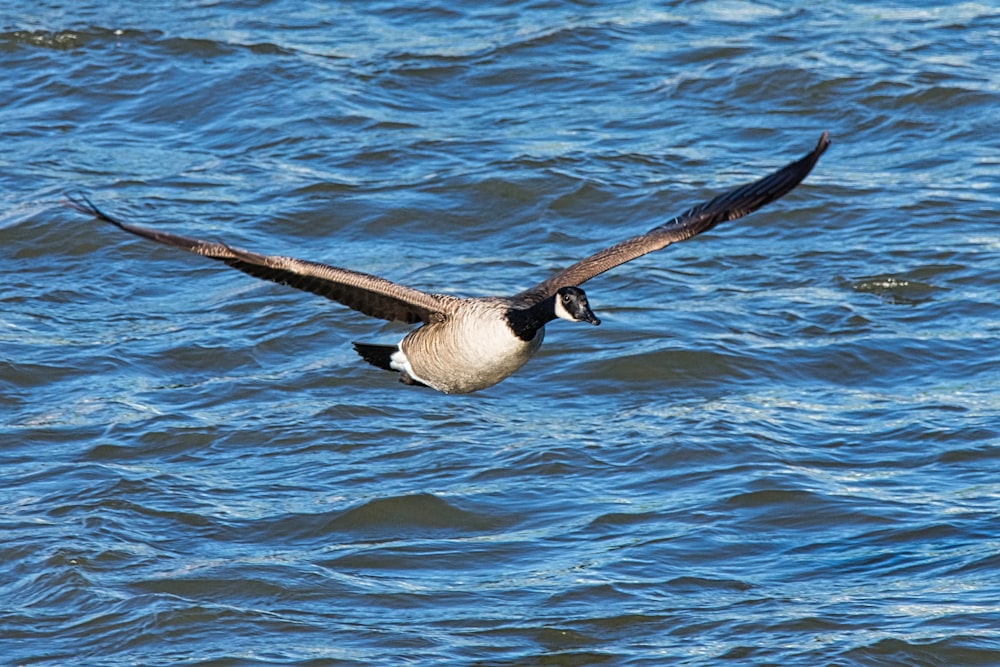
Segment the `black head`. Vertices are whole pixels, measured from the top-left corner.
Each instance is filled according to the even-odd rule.
[[[575,286],[561,287],[554,296],[554,312],[557,317],[570,321],[585,322],[595,325],[599,325],[600,321],[594,314],[590,308],[587,297],[583,290]]]

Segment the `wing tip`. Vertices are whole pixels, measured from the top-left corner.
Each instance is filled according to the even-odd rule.
[[[65,206],[83,214],[111,224],[122,229],[127,229],[124,223],[108,214],[101,209],[85,194],[79,191],[64,193],[61,203]]]
[[[831,142],[828,131],[823,131],[813,152],[817,157],[826,151],[826,149],[830,146]]]
[[[831,142],[828,131],[823,131],[813,149],[801,158],[791,163],[777,173],[778,174],[784,173],[793,178],[789,188],[775,198],[782,196],[789,190],[793,189],[807,177],[818,162],[820,158],[830,146]]]

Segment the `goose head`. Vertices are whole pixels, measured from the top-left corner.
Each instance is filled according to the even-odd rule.
[[[554,315],[562,319],[575,322],[586,322],[596,326],[600,324],[600,320],[594,314],[591,309],[585,292],[577,286],[567,286],[559,289],[555,295],[554,302]]]

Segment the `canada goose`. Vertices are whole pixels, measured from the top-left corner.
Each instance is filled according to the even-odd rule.
[[[283,256],[262,255],[215,242],[204,241],[158,231],[122,222],[108,215],[82,195],[68,197],[68,206],[139,236],[223,262],[250,275],[321,295],[372,317],[409,323],[423,323],[395,345],[353,344],[363,359],[380,368],[399,372],[401,382],[428,386],[446,393],[468,393],[489,387],[508,377],[528,361],[542,343],[545,325],[556,318],[599,325],[580,284],[610,269],[675,242],[682,241],[714,227],[717,223],[742,217],[788,193],[806,177],[830,143],[825,131],[812,151],[800,159],[755,182],[737,188],[695,206],[662,225],[589,256],[514,296],[467,298],[425,292],[361,272]]]

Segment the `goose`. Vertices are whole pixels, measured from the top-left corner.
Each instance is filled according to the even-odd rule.
[[[367,362],[379,368],[399,373],[401,383],[424,386],[449,394],[463,394],[485,389],[507,378],[524,365],[542,345],[545,325],[556,319],[600,325],[580,285],[610,269],[713,228],[719,223],[744,216],[790,192],[807,176],[830,143],[825,131],[811,152],[771,174],[696,205],[659,226],[590,255],[513,296],[461,297],[424,291],[358,271],[285,256],[259,254],[222,243],[205,241],[127,223],[102,211],[83,194],[67,195],[67,206],[143,238],[217,260],[250,275],[320,295],[374,318],[420,325],[394,346],[354,342],[355,351]]]

